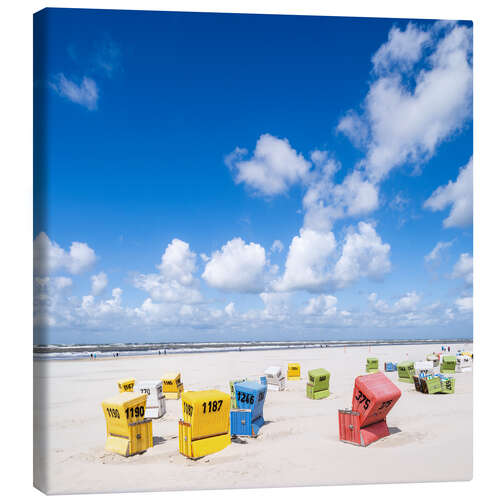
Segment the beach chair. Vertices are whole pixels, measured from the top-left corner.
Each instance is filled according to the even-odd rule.
[[[300,380],[300,364],[298,363],[289,363],[288,366],[287,375],[287,379],[290,380]]]
[[[424,375],[433,375],[434,373],[434,366],[433,361],[417,361],[415,362],[414,363],[414,371],[415,375],[419,376],[423,374]]]
[[[442,361],[440,369],[440,372],[444,374],[448,374],[455,373],[456,362],[457,360],[456,356],[448,355],[442,357]]]
[[[122,379],[117,381],[119,391],[120,393],[125,392],[133,392],[134,388],[135,380],[134,378],[129,378],[125,379]]]
[[[314,400],[327,398],[330,394],[329,387],[330,378],[330,374],[327,370],[322,368],[311,370],[308,371],[308,382],[306,386],[306,396],[310,399],[314,399]]]
[[[379,371],[378,366],[378,358],[371,357],[366,359],[366,370],[364,370],[368,373],[376,373]]]
[[[126,457],[140,453],[153,446],[152,421],[145,416],[146,402],[146,395],[126,391],[102,401],[102,407],[106,421],[106,432],[107,434],[105,448],[108,451],[119,454]]]
[[[358,376],[355,380],[352,402],[352,409],[338,410],[339,420],[339,437],[341,441],[362,446],[366,446],[390,434],[386,421],[387,414],[394,406],[401,396],[401,390],[387,378],[384,374],[380,372],[366,375]]]
[[[146,394],[147,398],[146,403],[146,409],[145,418],[161,418],[166,412],[166,401],[163,392],[161,379],[156,381],[141,381],[136,384],[136,391],[141,394]]]
[[[408,383],[413,383],[414,367],[414,362],[410,361],[405,362],[401,362],[397,364],[398,377],[398,381]]]
[[[429,361],[431,361],[433,363],[433,367],[435,368],[439,366],[439,355],[430,354],[426,356],[426,360]]]
[[[267,390],[266,386],[254,381],[247,381],[243,382],[238,382],[234,384],[237,408],[231,410],[230,416],[231,428],[231,436],[242,436],[257,437],[259,431],[264,422],[263,411]]]
[[[472,371],[472,358],[465,354],[456,357],[456,372],[459,373],[463,373]]]
[[[162,378],[162,387],[163,393],[166,399],[179,399],[184,390],[183,384],[181,381],[181,374],[178,372],[167,372]]]
[[[219,390],[206,390],[204,391],[189,391],[181,393],[183,416],[179,421],[179,450],[182,455],[192,459],[199,458],[220,451],[231,444],[229,417],[230,407],[230,395]]]
[[[236,397],[234,388],[234,384],[240,382],[246,381],[248,379],[244,378],[240,378],[242,379],[238,379],[230,380],[229,382],[231,401],[231,409],[236,408],[237,408],[236,401]]]
[[[395,363],[389,362],[385,362],[384,365],[384,371],[387,372],[392,372],[397,371],[397,366]]]
[[[271,366],[266,369],[264,373],[267,381],[267,386],[269,390],[277,391],[281,391],[285,390],[286,379],[282,372],[281,367],[275,366]]]

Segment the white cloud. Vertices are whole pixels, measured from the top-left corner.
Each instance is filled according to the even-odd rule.
[[[244,183],[260,194],[270,196],[286,192],[291,185],[303,181],[307,175],[311,164],[306,160],[291,147],[287,139],[280,139],[268,134],[262,134],[258,140],[252,157],[249,161],[241,159],[248,153],[245,149],[236,148],[226,159],[226,163],[231,169],[236,171],[235,183]]]
[[[284,293],[263,292],[259,296],[264,303],[265,307],[260,316],[264,319],[269,319],[277,321],[283,321],[289,316],[290,312],[288,304],[290,298],[290,294]]]
[[[52,82],[50,82],[50,86],[57,94],[73,102],[81,105],[85,107],[89,110],[93,110],[97,109],[97,102],[99,94],[98,88],[96,82],[91,78],[84,76],[80,84],[68,79],[64,74],[60,73],[54,77]]]
[[[391,270],[391,265],[389,257],[390,253],[390,245],[382,242],[373,225],[365,222],[359,222],[358,227],[358,232],[351,230],[347,235],[343,247],[342,254],[335,266],[334,276],[338,287],[344,287],[361,278],[367,277],[376,280],[380,279]]]
[[[282,252],[284,248],[283,243],[279,240],[275,240],[272,245],[271,248],[271,252],[276,252],[280,253]]]
[[[285,267],[285,271],[283,277],[274,282],[274,289],[278,291],[307,290],[311,292],[319,291],[326,287],[331,280],[332,268],[332,260],[336,246],[336,242],[333,233],[329,232],[324,233],[308,229],[300,229],[300,235],[294,237],[290,246]]]
[[[44,232],[40,232],[34,241],[34,262],[35,274],[42,275],[52,273],[63,268],[72,274],[78,274],[91,268],[97,259],[94,250],[85,243],[77,242],[73,242],[70,247],[69,252],[64,250],[55,242],[50,240]]]
[[[453,241],[445,242],[441,242],[440,240],[435,246],[430,253],[424,256],[425,263],[426,262],[431,262],[435,261],[440,260],[442,251],[450,247],[453,243]]]
[[[81,309],[87,316],[94,317],[106,316],[112,314],[120,314],[124,311],[121,305],[121,299],[123,290],[119,288],[114,288],[112,291],[112,298],[110,299],[101,301],[96,304],[94,295],[83,296],[81,304]]]
[[[290,246],[283,276],[272,283],[274,290],[284,292],[296,290],[305,290],[312,293],[343,288],[362,278],[380,280],[391,268],[389,256],[390,252],[390,245],[382,242],[373,225],[365,222],[360,222],[357,227],[357,231],[351,228],[344,241],[340,258],[336,261],[336,241],[332,232],[322,232],[301,228],[299,236],[294,237]]]
[[[224,309],[225,313],[229,316],[233,316],[235,313],[235,306],[234,302],[230,302],[229,305],[228,303]]]
[[[336,315],[337,310],[336,305],[338,300],[335,296],[331,295],[318,295],[320,296],[313,297],[309,300],[307,306],[302,310],[303,314],[310,315],[317,315],[332,316]]]
[[[455,303],[460,312],[472,312],[473,308],[473,299],[472,295],[467,297],[463,297],[456,299]]]
[[[464,227],[472,224],[473,218],[473,161],[471,157],[467,165],[461,168],[458,176],[455,182],[449,181],[447,185],[438,187],[428,199],[424,202],[424,207],[434,211],[443,210],[451,204],[451,209],[449,215],[443,222],[443,226],[447,228],[452,227]]]
[[[453,269],[451,277],[454,278],[463,278],[467,285],[473,285],[473,259],[471,255],[467,253],[462,253],[459,258]]]
[[[99,273],[91,277],[92,287],[92,295],[97,296],[101,294],[105,289],[108,283],[108,281],[106,273],[102,272]]]
[[[196,268],[196,254],[189,249],[189,244],[181,240],[174,238],[170,244],[167,247],[162,257],[161,263],[158,267],[163,277],[167,280],[174,280],[185,286],[188,286],[192,284],[194,279],[193,274]]]
[[[338,130],[351,137],[359,130],[367,129],[365,144],[366,156],[361,164],[371,182],[378,183],[394,168],[408,162],[418,164],[429,159],[441,142],[460,129],[471,115],[472,105],[472,66],[470,59],[472,48],[472,29],[457,25],[440,23],[431,33],[411,25],[403,32],[396,28],[391,31],[387,44],[383,45],[375,55],[373,61],[376,76],[362,105],[363,111],[361,115],[351,111],[339,123]],[[421,58],[421,50],[424,44],[429,55]],[[444,32],[444,38],[436,36]]]
[[[405,31],[401,31],[398,27],[393,27],[389,33],[388,41],[379,48],[372,58],[373,68],[376,73],[381,73],[392,69],[395,65],[400,69],[410,69],[412,65],[420,59],[424,44],[428,43],[430,39],[430,32],[422,31],[410,22],[408,23]]]
[[[171,243],[166,247],[161,259],[161,263],[157,267],[161,273],[147,274],[139,274],[134,279],[134,286],[145,291],[150,294],[153,300],[161,302],[176,302],[188,304],[196,303],[202,301],[202,296],[198,289],[198,283],[194,276],[196,268],[196,254],[190,250],[188,243],[178,239],[173,239]]]
[[[254,243],[247,244],[240,238],[234,238],[226,243],[221,249],[212,253],[211,258],[206,265],[202,276],[209,285],[215,288],[226,291],[248,292],[248,293],[261,291],[264,286],[264,274],[266,263],[266,257],[265,250],[261,245]]]
[[[414,311],[419,303],[421,299],[420,295],[419,295],[414,291],[407,293],[402,297],[395,303],[394,308],[396,312],[407,312]]]

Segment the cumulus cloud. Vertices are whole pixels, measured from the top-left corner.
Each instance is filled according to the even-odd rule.
[[[363,111],[359,113],[352,110],[340,121],[337,130],[352,138],[360,130],[366,130],[364,145],[367,154],[361,164],[371,182],[377,183],[387,176],[392,169],[408,162],[418,165],[431,157],[440,143],[461,128],[471,116],[472,106],[472,29],[456,24],[436,24],[433,30],[427,31],[410,23],[404,32],[395,27],[390,33],[388,41],[373,56],[374,79],[361,107]]]
[[[102,272],[99,273],[91,277],[92,287],[92,294],[93,296],[97,296],[101,294],[105,289],[108,283],[108,281],[106,273]]]
[[[303,314],[310,315],[317,315],[332,316],[336,315],[337,311],[336,307],[338,300],[335,296],[331,295],[318,295],[320,296],[313,297],[309,300],[307,306],[302,310]]]
[[[235,306],[234,302],[230,302],[229,305],[228,303],[224,309],[224,312],[229,316],[233,316],[235,313]]]
[[[193,274],[196,268],[196,254],[189,249],[189,244],[181,240],[174,238],[165,250],[158,268],[163,276],[166,280],[174,280],[185,286],[192,285],[194,277]]]
[[[379,280],[391,269],[390,258],[390,245],[382,242],[373,225],[365,222],[361,222],[357,225],[357,229],[351,228],[348,232],[343,243],[340,259],[336,260],[336,251],[337,245],[333,232],[320,232],[302,228],[299,235],[294,237],[290,246],[283,276],[273,283],[273,288],[278,291],[306,290],[313,293],[343,288],[362,278],[367,278]]]
[[[123,290],[119,288],[114,288],[112,291],[112,296],[110,299],[101,301],[96,304],[95,297],[92,295],[83,296],[81,304],[81,311],[91,317],[95,317],[106,316],[112,314],[121,314],[123,310],[121,305],[121,301]]]
[[[134,286],[145,291],[150,294],[153,300],[163,302],[196,303],[202,301],[202,296],[198,288],[198,283],[194,276],[196,268],[196,254],[190,250],[188,243],[178,239],[173,239],[171,243],[167,246],[162,256],[160,265],[158,265],[159,273],[145,274],[140,274],[134,277]]]
[[[90,110],[96,110],[99,93],[96,82],[91,78],[85,76],[80,83],[68,79],[64,74],[60,73],[53,78],[49,86],[59,95],[73,102],[81,105]]]
[[[472,256],[468,253],[462,253],[459,258],[453,269],[451,277],[454,278],[460,278],[464,279],[465,283],[469,286],[473,284],[473,260]]]
[[[323,233],[309,229],[300,229],[300,235],[294,237],[290,246],[285,266],[285,271],[283,277],[274,282],[274,289],[278,291],[307,290],[311,292],[321,291],[330,284],[332,277],[334,252],[336,248],[336,243],[335,238],[332,232]]]
[[[91,268],[97,259],[94,250],[85,243],[79,242],[73,242],[70,247],[69,251],[66,251],[58,245],[55,241],[51,241],[45,233],[41,231],[34,241],[34,262],[35,274],[40,275],[49,274],[59,270],[64,269],[72,274],[78,274]]]
[[[264,286],[264,275],[266,263],[266,255],[265,250],[261,245],[254,243],[247,244],[240,238],[234,238],[226,243],[221,249],[213,252],[210,259],[206,265],[202,277],[210,286],[222,290],[249,293],[262,291]]]
[[[268,134],[262,134],[258,140],[252,157],[248,160],[242,160],[248,153],[246,149],[236,148],[231,154],[226,157],[226,163],[230,169],[235,171],[235,182],[245,184],[261,195],[272,196],[286,192],[293,184],[303,181],[307,175],[311,164],[304,157],[291,147],[287,139],[281,139]]]
[[[451,205],[451,209],[449,215],[443,222],[443,226],[447,228],[452,227],[464,227],[472,224],[473,218],[473,161],[471,157],[467,165],[461,168],[458,176],[455,182],[450,180],[447,185],[438,187],[428,199],[424,202],[424,207],[433,211],[438,211],[443,210]]]
[[[346,236],[343,247],[341,256],[335,266],[334,274],[335,280],[340,288],[344,287],[361,278],[367,277],[375,280],[379,280],[391,270],[390,255],[390,244],[382,242],[373,225],[365,222],[359,222],[357,231],[351,230]]]
[[[424,256],[424,258],[425,262],[430,263],[435,261],[439,261],[441,258],[442,251],[450,247],[453,243],[453,241],[445,242],[443,242],[439,241],[431,251],[430,253]]]

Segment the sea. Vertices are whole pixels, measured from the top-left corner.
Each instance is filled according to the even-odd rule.
[[[459,344],[472,344],[472,339],[394,339],[390,340],[351,340],[287,341],[259,341],[237,342],[197,342],[183,343],[179,342],[161,343],[123,343],[101,344],[80,344],[70,345],[60,344],[34,345],[34,360],[64,360],[83,359],[92,357],[99,358],[109,358],[119,356],[173,355],[177,354],[211,352],[273,350],[319,348],[335,348],[365,346],[410,345],[440,344],[444,346]]]

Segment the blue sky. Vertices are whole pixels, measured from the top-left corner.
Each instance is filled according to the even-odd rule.
[[[472,328],[472,23],[379,19],[47,9],[35,15],[35,196],[44,209],[35,211],[35,254],[49,264],[36,267],[35,323],[40,327],[37,342],[60,343],[187,340],[403,338],[470,337]]]

